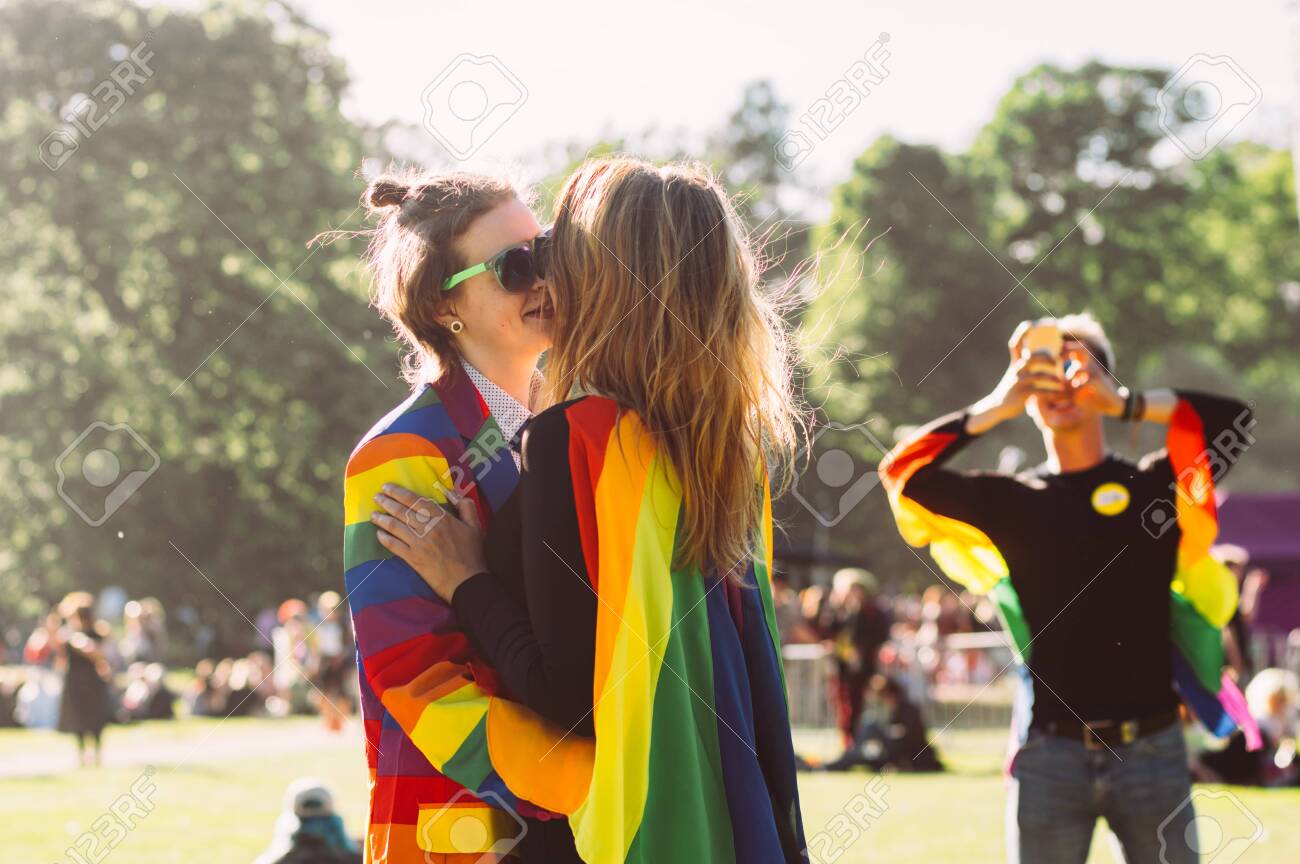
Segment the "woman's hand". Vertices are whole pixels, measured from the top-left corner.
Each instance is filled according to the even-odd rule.
[[[466,494],[455,501],[457,519],[440,505],[395,484],[385,484],[382,493],[375,496],[375,501],[385,512],[372,513],[371,520],[378,527],[377,536],[380,544],[409,564],[442,599],[449,602],[457,588],[472,576],[487,570],[483,547],[482,531],[474,501]]]

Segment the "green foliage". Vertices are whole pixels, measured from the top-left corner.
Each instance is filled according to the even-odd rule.
[[[828,420],[847,423],[877,416],[876,435],[960,408],[990,391],[1007,364],[1006,339],[1019,320],[1091,309],[1104,324],[1117,350],[1119,378],[1133,386],[1197,386],[1231,392],[1256,401],[1260,443],[1229,481],[1233,488],[1293,488],[1300,481],[1296,407],[1300,402],[1300,259],[1290,154],[1247,143],[1221,148],[1198,162],[1172,161],[1154,106],[1165,70],[1116,68],[1093,62],[1073,70],[1044,65],[1019,78],[967,153],[952,155],[882,137],[859,156],[850,179],[835,191],[831,218],[819,231],[824,288],[805,315],[804,339],[811,358],[810,382]],[[934,577],[895,542],[883,500],[867,501],[835,528],[830,546],[919,583]],[[989,435],[969,461],[993,467],[998,448],[1014,443],[1036,460],[1041,450],[1028,423],[1019,423]],[[865,446],[857,456],[865,470],[878,458]]]
[[[366,303],[356,241],[306,247],[323,230],[360,228],[358,167],[364,157],[387,157],[395,132],[361,127],[340,113],[347,74],[322,33],[280,3],[230,0],[186,11],[138,7],[124,0],[17,2],[0,6],[0,228],[5,294],[0,321],[0,620],[31,616],[68,589],[112,585],[203,610],[234,633],[248,628],[207,583],[208,578],[248,615],[263,605],[339,584],[339,474],[350,448],[370,423],[403,397],[391,339]],[[541,212],[548,212],[564,176],[586,157],[619,150],[667,160],[698,151],[719,172],[766,251],[773,282],[789,278],[816,248],[813,295],[801,316],[802,384],[826,421],[862,423],[887,445],[897,429],[967,404],[990,389],[1006,363],[1005,339],[1019,319],[1089,308],[1109,327],[1126,384],[1202,386],[1239,392],[1256,400],[1261,443],[1232,478],[1235,488],[1295,488],[1300,434],[1300,260],[1290,155],[1251,143],[1222,146],[1196,163],[1171,159],[1153,106],[1166,72],[1093,63],[1072,70],[1044,64],[1019,77],[965,154],[884,137],[868,146],[832,197],[830,218],[812,230],[787,205],[802,191],[774,157],[789,113],[768,82],[756,81],[701,148],[652,131],[563,147],[555,174],[539,185]],[[59,455],[95,422],[128,425],[160,459],[156,473],[98,528],[84,523],[57,494]],[[830,551],[920,583],[934,578],[900,542],[877,491],[833,529],[821,528],[793,501],[779,502],[791,546]],[[43,141],[86,98],[134,50],[151,71],[56,171],[42,163]],[[1029,424],[1017,424],[983,441],[973,458],[991,465],[1004,444],[1039,449]],[[129,467],[134,438],[120,431],[105,439]],[[857,467],[868,471],[880,454],[862,438]],[[79,450],[64,472],[80,474]]]
[[[362,134],[338,112],[346,74],[321,33],[275,6],[220,4],[201,12],[148,10],[118,3],[26,2],[0,8],[0,139],[8,161],[0,183],[0,255],[5,261],[6,302],[0,310],[0,335],[7,351],[0,383],[0,480],[5,498],[0,528],[7,540],[0,558],[0,597],[52,597],[72,588],[116,584],[229,617],[230,611],[186,556],[250,616],[263,604],[339,583],[339,473],[350,446],[403,390],[392,374],[393,358],[355,276],[357,243],[307,249],[304,242],[325,229],[357,226]],[[161,459],[157,473],[101,527],[87,526],[57,495],[56,457],[95,421],[128,424]],[[143,41],[153,75],[53,173],[40,162],[38,147],[73,101],[107,76],[121,56]],[[117,436],[123,468],[143,456],[128,438]]]

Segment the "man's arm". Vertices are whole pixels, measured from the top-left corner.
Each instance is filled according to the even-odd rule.
[[[1253,431],[1255,420],[1251,408],[1240,400],[1192,391],[1163,389],[1146,391],[1140,394],[1138,413],[1132,419],[1168,425],[1165,448],[1147,457],[1144,466],[1168,460],[1176,475],[1187,469],[1188,459],[1205,467],[1213,481],[1217,482],[1234,466],[1240,457],[1255,441]]]
[[[1012,359],[1004,376],[992,392],[966,409],[942,417],[926,425],[898,445],[881,463],[880,473],[905,539],[914,545],[923,545],[931,539],[924,532],[908,531],[917,521],[906,517],[899,509],[903,498],[910,499],[933,513],[985,529],[1007,513],[994,504],[1008,492],[1014,480],[994,474],[956,472],[942,466],[980,435],[1023,413],[1028,398],[1034,393],[1062,387],[1052,363],[1037,357],[1020,358],[1018,348],[1023,326],[1013,337],[1010,347]]]
[[[1251,408],[1237,399],[1192,391],[1163,388],[1137,391],[1121,386],[1113,377],[1103,371],[1093,359],[1073,371],[1067,384],[1074,392],[1075,399],[1109,417],[1135,422],[1148,422],[1167,425],[1166,447],[1143,458],[1143,470],[1159,470],[1168,464],[1177,477],[1193,462],[1202,466],[1216,482],[1234,465],[1242,453],[1254,443],[1253,427],[1255,422]]]

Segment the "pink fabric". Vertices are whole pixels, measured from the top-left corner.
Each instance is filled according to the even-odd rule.
[[[1232,678],[1225,672],[1222,678],[1220,691],[1218,697],[1226,712],[1236,723],[1244,735],[1248,751],[1254,752],[1262,748],[1262,737],[1257,724],[1250,712],[1244,696]]]

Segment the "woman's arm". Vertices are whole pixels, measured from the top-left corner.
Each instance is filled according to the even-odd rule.
[[[478,684],[485,662],[470,650],[470,643],[445,600],[438,596],[407,561],[389,556],[409,547],[381,528],[375,505],[386,501],[398,518],[386,517],[392,531],[413,538],[412,530],[423,532],[431,514],[448,523],[463,524],[441,510],[442,494],[436,460],[415,458],[393,459],[371,466],[354,455],[346,485],[348,521],[345,543],[348,597],[364,681],[410,740],[437,770],[474,791],[504,792],[501,784],[518,797],[557,812],[568,813],[581,803],[590,780],[592,743],[555,726],[519,704],[491,695]],[[474,501],[460,500],[460,514],[473,533],[473,544],[481,551]],[[381,489],[401,487],[409,503],[399,507]],[[422,498],[398,483],[414,485],[426,495]]]
[[[568,423],[562,410],[539,416],[526,430],[520,493],[522,500],[524,581],[528,608],[522,607],[502,584],[501,575],[488,572],[476,513],[463,503],[458,506],[459,519],[443,518],[421,537],[397,518],[413,496],[399,487],[386,488],[379,502],[388,513],[375,518],[381,530],[380,542],[411,565],[440,596],[451,599],[459,622],[501,678],[511,696],[556,723],[579,734],[592,735],[591,719],[597,597],[589,578],[579,530],[570,459]]]

